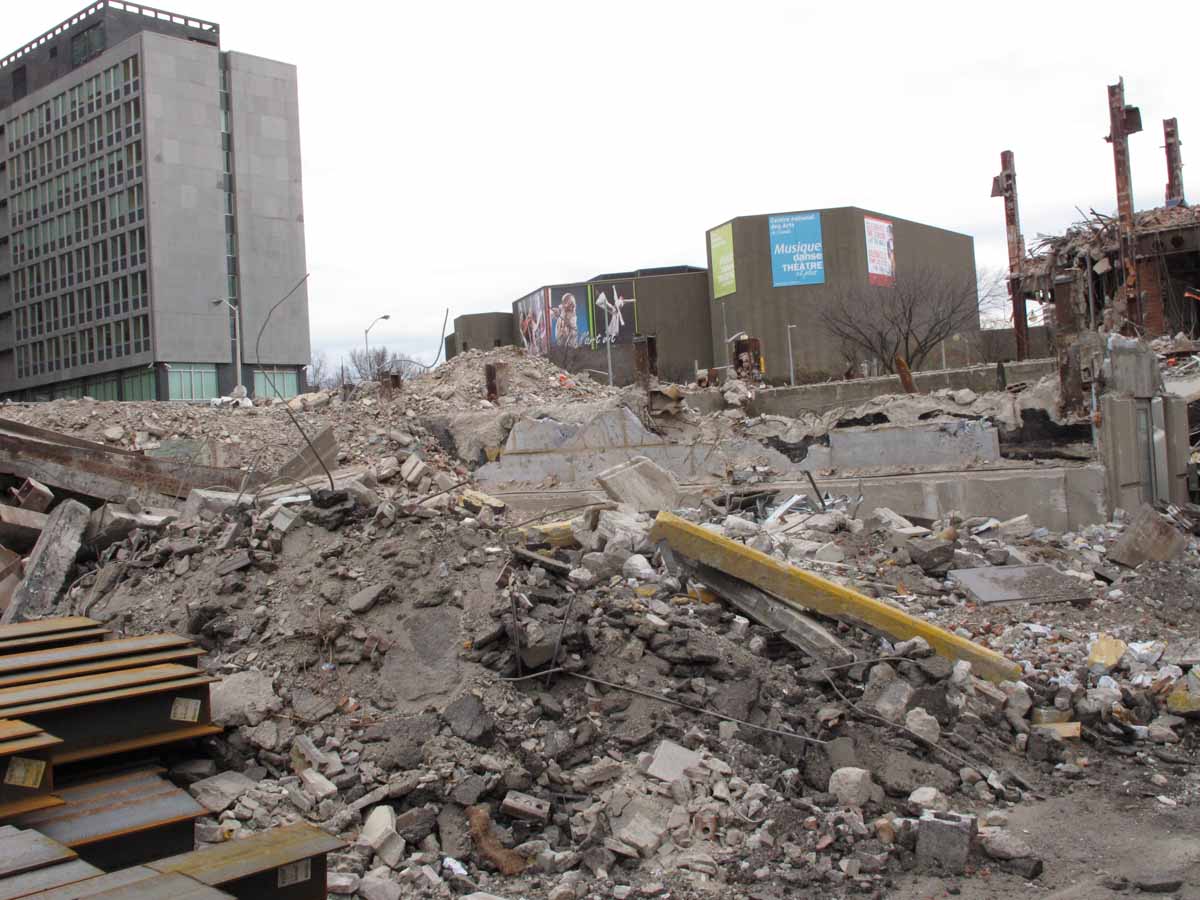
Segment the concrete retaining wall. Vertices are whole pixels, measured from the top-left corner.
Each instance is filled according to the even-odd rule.
[[[897,375],[877,378],[850,380],[792,387],[762,389],[746,407],[750,415],[768,414],[794,416],[802,411],[822,412],[842,406],[855,406],[881,395],[903,393],[903,388]],[[943,388],[956,390],[967,388],[980,393],[996,390],[996,365],[989,365],[915,373],[914,379],[919,390],[927,392]],[[1008,385],[1020,382],[1032,383],[1056,371],[1055,359],[1039,359],[1004,364]],[[720,409],[722,404],[719,394],[710,399],[706,396],[695,395],[688,397],[688,404],[704,412],[716,411],[704,408],[711,404]]]

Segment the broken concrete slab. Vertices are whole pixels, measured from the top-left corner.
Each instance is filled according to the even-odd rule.
[[[33,550],[22,581],[14,590],[11,601],[0,618],[0,623],[6,624],[23,621],[29,617],[53,610],[70,584],[76,561],[90,517],[90,512],[87,507],[75,500],[66,500],[58,505],[50,514]]]
[[[688,565],[700,580],[746,615],[778,632],[781,638],[826,665],[840,665],[853,661],[853,653],[827,629],[812,618],[756,587],[704,564]]]
[[[137,528],[155,532],[179,518],[179,513],[175,509],[159,508],[146,508],[132,511],[123,505],[109,503],[93,511],[86,535],[86,541],[98,551],[126,538]]]
[[[1180,555],[1187,546],[1187,539],[1179,531],[1172,522],[1148,504],[1143,504],[1116,543],[1107,554],[1108,559],[1121,565],[1133,568],[1146,561],[1168,561]]]
[[[282,710],[282,701],[275,691],[272,678],[261,672],[249,670],[229,675],[211,687],[211,710],[214,723],[227,726],[247,725],[256,726],[270,715]]]
[[[959,420],[908,426],[880,426],[839,428],[829,431],[831,466],[840,469],[903,465],[961,465],[978,460],[992,461],[1000,459],[998,431],[994,426],[979,421]]]
[[[680,745],[670,740],[663,740],[656,749],[646,774],[650,777],[669,783],[673,782],[684,776],[687,769],[699,766],[703,759],[701,754]]]
[[[895,639],[903,640],[920,636],[941,656],[969,661],[978,675],[994,681],[1018,680],[1021,670],[1017,664],[982,646],[855,591],[779,561],[772,557],[712,532],[671,513],[663,512],[658,515],[650,536],[651,541],[665,540],[673,550],[683,556],[704,561],[707,565],[754,585],[793,607],[809,608],[833,617],[860,622],[883,631]]]
[[[1020,602],[1046,603],[1088,600],[1091,592],[1087,585],[1079,579],[1061,573],[1046,564],[1028,566],[998,566],[949,570],[947,578],[969,591],[978,602],[985,605]]]
[[[339,447],[333,427],[328,426],[311,439],[311,446],[308,440],[300,439],[303,445],[294,457],[282,465],[277,473],[277,479],[299,480],[331,470],[335,467]]]
[[[674,475],[645,456],[636,456],[630,461],[605,470],[596,476],[596,480],[611,499],[632,507],[639,512],[657,512],[661,510],[672,510],[680,505],[681,492]]]
[[[190,794],[202,805],[214,814],[220,814],[231,806],[247,791],[256,787],[258,783],[241,773],[230,770],[195,782],[187,788]]]

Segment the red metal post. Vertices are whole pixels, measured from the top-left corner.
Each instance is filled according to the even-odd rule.
[[[1012,151],[1006,150],[1001,152],[1001,173],[993,179],[992,196],[1001,196],[1004,200],[1009,261],[1008,289],[1012,305],[1017,360],[1028,359],[1029,346],[1026,304],[1021,285],[1022,266],[1025,252],[1023,237],[1020,232],[1020,227],[1016,183],[1014,155]]]
[[[1181,155],[1181,142],[1179,138],[1177,118],[1163,119],[1164,138],[1168,178],[1166,186],[1165,202],[1167,206],[1182,205],[1185,201],[1183,177],[1183,167]]]

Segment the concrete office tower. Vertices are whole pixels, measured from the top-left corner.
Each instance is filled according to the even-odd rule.
[[[303,388],[303,367],[309,360],[308,300],[303,285],[275,311],[258,347],[255,339],[272,306],[300,281],[306,270],[295,66],[221,49],[217,24],[128,3],[102,0],[0,60],[0,395],[24,399],[91,396],[100,399],[210,399],[242,383],[256,396],[292,395]],[[234,373],[240,332],[242,373]]]

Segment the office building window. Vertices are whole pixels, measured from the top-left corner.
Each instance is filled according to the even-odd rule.
[[[299,380],[297,370],[289,368],[265,367],[255,369],[253,391],[255,397],[272,398],[278,396],[288,399],[296,396],[299,392]]]
[[[215,364],[170,363],[168,367],[168,400],[208,400],[218,397],[216,368]]]
[[[156,388],[155,373],[149,369],[139,369],[126,372],[122,378],[122,385],[123,399],[127,401],[156,400]]]

